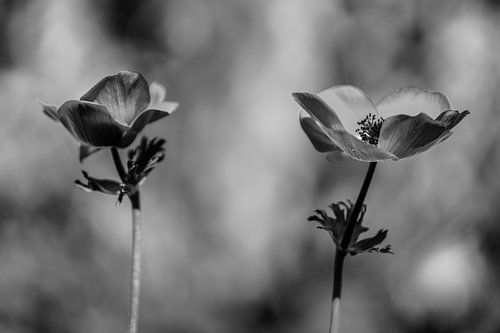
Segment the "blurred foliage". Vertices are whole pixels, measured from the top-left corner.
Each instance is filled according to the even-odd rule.
[[[499,10],[497,1],[296,0],[280,1],[207,0],[81,1],[74,0],[0,1],[1,188],[0,213],[0,332],[123,332],[127,321],[130,232],[130,213],[127,206],[114,207],[115,197],[80,192],[71,182],[80,176],[77,144],[64,130],[46,119],[36,100],[54,104],[78,98],[103,76],[128,68],[166,85],[168,99],[180,102],[180,108],[168,120],[149,127],[145,134],[167,139],[166,161],[144,183],[144,267],[140,332],[326,332],[328,322],[332,272],[333,248],[326,234],[318,232],[305,220],[315,209],[356,195],[367,165],[351,161],[332,164],[316,153],[299,127],[298,108],[289,94],[295,91],[316,92],[336,84],[354,84],[378,99],[402,86],[413,85],[446,93],[455,108],[472,110],[469,120],[460,125],[451,139],[420,157],[380,164],[367,199],[366,225],[373,229],[387,228],[395,256],[355,256],[346,262],[342,324],[343,332],[496,332],[500,330],[500,242],[499,212],[500,182],[496,172],[500,166],[498,101],[500,84],[498,48]],[[83,165],[97,177],[114,178],[110,155],[101,151]]]

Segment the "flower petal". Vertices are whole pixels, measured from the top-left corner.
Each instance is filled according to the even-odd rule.
[[[304,131],[314,147],[314,148],[320,152],[326,152],[341,151],[341,149],[334,144],[328,136],[324,133],[319,124],[312,118],[307,115],[304,111],[300,111],[300,123],[303,130]]]
[[[396,115],[403,114],[411,116],[415,116],[421,113],[425,113],[432,118],[435,118],[442,112],[450,109],[450,105],[448,99],[442,94],[438,92],[433,92],[413,87],[406,87],[392,93],[384,98],[377,106],[379,114],[385,119]]]
[[[150,91],[150,95],[151,97],[149,106],[147,107],[148,111],[149,109],[167,112],[169,114],[175,111],[179,105],[179,103],[165,100],[166,94],[166,88],[161,84],[157,82],[152,82],[149,87]],[[159,119],[155,119],[150,122],[158,120]]]
[[[378,146],[384,150],[392,153],[400,159],[414,155],[425,151],[434,145],[442,141],[451,134],[445,125],[423,113],[416,116],[399,115],[388,118],[383,122],[379,139]]]
[[[80,101],[67,101],[59,108],[58,112],[60,116],[60,121],[64,126],[73,136],[84,144],[96,147],[113,146],[119,145],[123,134],[127,128],[115,122],[105,107],[99,104]]]
[[[44,114],[48,116],[48,117],[57,122],[61,119],[60,118],[58,111],[57,113],[57,106],[49,105],[42,102],[40,102],[38,103],[42,106]]]
[[[372,100],[361,89],[351,86],[335,86],[316,94],[331,107],[341,120],[346,130],[355,136],[355,130],[359,127],[358,122],[365,118],[368,114],[372,114],[378,116],[377,110]]]
[[[361,141],[345,130],[343,125],[340,121],[335,112],[320,98],[314,94],[302,93],[294,93],[293,95],[297,101],[311,117],[317,121],[322,130],[332,142],[332,143],[338,147],[345,153],[351,157],[358,160],[368,162],[377,161],[381,161],[389,159],[398,159],[394,155],[375,146]]]
[[[466,115],[470,114],[470,112],[466,110],[461,112],[454,110],[447,110],[439,115],[436,119],[446,126],[447,129],[449,130],[456,126]]]
[[[345,130],[345,129],[337,115],[322,99],[315,95],[310,93],[291,93],[297,103],[314,119],[318,120],[324,127],[332,129]]]
[[[104,105],[115,120],[120,123],[129,125],[140,113],[146,109],[150,102],[150,95],[148,83],[140,73],[129,71],[122,71],[114,75],[108,76],[99,82],[85,94],[81,98],[81,100],[95,102]]]
[[[139,115],[132,123],[130,128],[124,133],[124,137],[122,141],[122,148],[127,146],[132,143],[136,136],[143,130],[146,125],[169,115],[169,113],[164,111],[156,110],[146,110]]]

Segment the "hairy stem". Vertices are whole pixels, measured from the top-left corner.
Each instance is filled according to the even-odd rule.
[[[340,247],[337,247],[335,256],[333,285],[330,323],[329,332],[332,333],[339,333],[340,321],[340,303],[342,287],[343,266],[345,258],[347,254],[347,250],[350,244],[355,225],[360,213],[374,173],[377,162],[371,162],[368,169],[357,199],[353,210],[349,218],[349,221],[343,236]]]
[[[130,197],[132,208],[132,256],[131,275],[130,294],[129,323],[129,333],[137,333],[139,308],[140,290],[141,262],[141,248],[142,244],[141,223],[140,196],[138,191],[131,195]]]

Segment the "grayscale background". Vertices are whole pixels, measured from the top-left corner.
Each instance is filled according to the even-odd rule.
[[[79,191],[73,184],[83,169],[98,177],[116,177],[109,152],[101,152],[79,165],[76,141],[59,125],[44,116],[37,101],[58,105],[69,99],[77,99],[104,76],[129,68],[167,86],[167,99],[181,103],[175,114],[146,128],[145,134],[167,138],[167,159],[150,175],[142,189],[144,216],[144,265],[139,332],[198,333],[249,332],[320,333],[328,331],[334,247],[328,235],[305,220],[316,209],[357,195],[368,164],[352,161],[331,164],[313,148],[298,124],[298,107],[290,95],[296,91],[317,92],[336,84],[354,84],[377,100],[400,87],[412,85],[445,93],[455,109],[472,111],[449,140],[418,156],[396,162],[380,163],[367,198],[368,209],[365,221],[372,231],[387,227],[395,255],[360,255],[346,260],[341,321],[342,333],[387,332],[500,332],[500,116],[500,1],[299,0],[43,0],[5,0],[0,2],[0,333],[125,332],[127,323],[131,227],[129,202],[115,208],[115,197]]]

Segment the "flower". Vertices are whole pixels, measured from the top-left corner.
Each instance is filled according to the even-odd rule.
[[[451,129],[457,125],[469,112],[452,110],[446,97],[438,92],[432,92],[413,87],[403,88],[389,95],[376,105],[362,90],[352,86],[334,86],[318,94],[304,93],[293,93],[294,98],[301,106],[300,120],[301,126],[317,151],[332,153],[331,157],[335,158],[340,153],[360,161],[371,162],[406,158],[423,152],[446,139],[452,134]]]
[[[122,71],[114,75],[107,76],[100,81],[78,100],[69,100],[59,107],[42,104],[44,113],[55,121],[59,121],[81,144],[80,155],[81,160],[95,151],[102,147],[111,147],[124,148],[130,145],[146,125],[167,116],[177,108],[178,103],[165,101],[166,91],[165,87],[155,81],[149,84],[141,74],[133,71]]]
[[[359,236],[370,229],[362,225],[363,219],[366,212],[366,205],[362,206],[361,212],[356,221],[354,227],[353,232],[346,248],[341,246],[348,223],[353,210],[353,205],[351,201],[347,200],[346,202],[339,202],[330,204],[329,207],[333,213],[333,216],[328,215],[324,210],[316,210],[315,215],[309,216],[308,221],[318,222],[321,225],[317,228],[328,231],[337,249],[353,255],[367,252],[392,253],[390,244],[382,247],[376,247],[383,242],[387,236],[388,230],[384,229],[379,230],[375,236],[363,239],[358,241]]]

